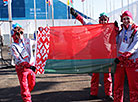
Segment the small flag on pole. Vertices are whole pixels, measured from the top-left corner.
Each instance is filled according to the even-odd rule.
[[[46,2],[47,4],[49,0],[46,0]]]
[[[73,8],[73,0],[70,0],[70,4]]]
[[[52,0],[46,0],[46,3],[50,4],[49,5],[49,6],[52,5]]]
[[[71,0],[70,1],[73,5],[73,0]]]
[[[67,5],[69,6],[70,1],[68,0],[67,1]]]
[[[70,4],[73,8],[73,0],[67,0],[67,5],[69,6]]]
[[[8,5],[8,0],[3,0],[3,5],[6,6]]]
[[[52,0],[48,0],[49,6],[52,5],[53,1]]]

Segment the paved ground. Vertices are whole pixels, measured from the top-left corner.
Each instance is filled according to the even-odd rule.
[[[32,98],[33,102],[105,102],[103,101],[104,93],[104,89],[102,84],[99,84],[99,91],[98,96],[101,97],[97,100],[91,100],[89,99],[90,87],[90,79],[91,79],[90,75],[86,74],[44,74],[42,75],[36,75],[36,84],[34,89],[31,94],[32,94]],[[22,102],[22,100],[20,94],[20,89],[19,84],[15,70],[15,68],[0,68],[0,102]],[[125,96],[125,102],[129,102],[128,99],[128,94],[127,94]],[[102,79],[102,75],[101,78],[99,79]],[[127,93],[127,90],[126,92]]]
[[[44,74],[42,75],[37,75],[36,78],[36,85],[33,91],[32,92],[32,98],[33,102],[84,102],[91,101],[90,99],[89,101],[90,83],[90,76],[87,74]],[[16,73],[14,69],[15,68],[1,68],[0,71],[0,102],[22,102],[22,100],[20,94],[20,89],[19,84]],[[91,102],[102,102],[102,100],[100,99],[98,100],[94,100]],[[100,87],[100,91],[103,91],[102,87]],[[103,97],[101,93],[99,97]]]
[[[45,74],[41,75],[36,75],[36,84],[34,89],[31,94],[32,94],[32,98],[33,102],[105,102],[103,101],[104,93],[103,80],[103,75],[100,76],[101,84],[99,84],[99,94],[98,92],[99,99],[97,100],[90,100],[89,98],[90,88],[90,84],[91,76],[87,74]],[[20,88],[16,73],[14,68],[7,67],[7,68],[0,67],[0,102],[22,102],[22,100],[20,94]],[[125,83],[125,102],[129,102],[128,100],[128,96],[127,81]]]

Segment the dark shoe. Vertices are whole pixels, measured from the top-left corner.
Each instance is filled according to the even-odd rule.
[[[112,101],[110,102],[114,101],[114,98],[111,96],[107,96],[103,99],[106,101]]]
[[[89,99],[94,100],[94,99],[98,99],[98,97],[94,95],[90,95]]]

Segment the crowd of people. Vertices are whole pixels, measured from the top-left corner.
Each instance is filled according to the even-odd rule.
[[[112,80],[111,73],[104,73],[104,80],[105,96],[106,94],[105,100],[110,101],[119,102],[123,102],[124,81],[125,75],[127,75],[129,87],[129,90],[130,102],[138,102],[138,37],[137,26],[134,24],[132,15],[129,11],[125,11],[121,16],[122,27],[120,31],[117,24],[117,22],[115,22],[115,26],[117,31],[117,37],[116,35],[117,43],[117,57],[114,61],[117,65],[116,71],[114,75],[114,94],[113,96],[112,89]],[[14,56],[15,62],[15,66],[18,77],[20,83],[21,93],[22,98],[24,102],[31,102],[31,92],[33,89],[35,85],[35,70],[32,52],[31,46],[36,42],[32,40],[27,38],[23,37],[24,30],[21,25],[20,25],[16,23],[16,24],[13,25],[12,36],[13,40],[12,47],[12,55]],[[98,97],[98,91],[99,77],[99,73],[93,73],[92,75],[91,82],[90,99],[97,99]],[[90,25],[93,23],[89,22],[79,14],[72,8],[70,10],[72,15],[84,25]],[[104,12],[100,14],[99,20],[99,24],[102,24],[109,23],[109,16]]]

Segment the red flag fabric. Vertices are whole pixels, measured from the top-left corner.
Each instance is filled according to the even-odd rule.
[[[115,58],[116,56],[116,45],[115,37],[114,24],[97,24],[95,25],[78,26],[72,27],[73,26],[63,27],[51,27],[50,30],[51,37],[50,44],[50,48],[49,59],[100,59]]]

